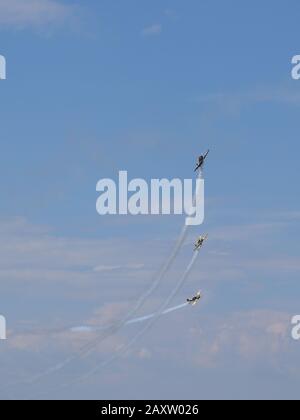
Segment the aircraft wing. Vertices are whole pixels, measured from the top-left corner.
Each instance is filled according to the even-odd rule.
[[[210,151],[209,149],[204,156],[204,161],[206,159]]]

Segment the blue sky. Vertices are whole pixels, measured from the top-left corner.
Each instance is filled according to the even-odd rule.
[[[0,0],[0,53],[7,59],[7,80],[0,82],[1,104],[1,140],[0,171],[2,182],[0,212],[0,310],[7,318],[10,336],[0,349],[2,363],[1,384],[17,382],[12,388],[13,395],[34,399],[41,388],[51,398],[298,398],[299,380],[299,344],[290,339],[290,318],[299,312],[299,224],[300,216],[298,178],[300,82],[291,79],[291,58],[300,52],[298,27],[299,1],[269,1],[244,4],[236,0],[184,1],[124,1]],[[202,230],[209,232],[210,239],[186,285],[174,303],[180,303],[201,287],[204,293],[204,302],[193,311],[187,309],[160,320],[129,352],[87,383],[55,390],[56,384],[87,370],[111,355],[118,344],[130,341],[138,326],[120,332],[95,349],[92,355],[28,388],[21,383],[72,353],[77,353],[86,338],[65,335],[53,336],[23,334],[23,330],[109,321],[125,313],[147,286],[172,247],[183,221],[180,217],[100,217],[95,210],[97,180],[106,177],[117,178],[118,170],[128,170],[130,178],[191,178],[196,156],[209,147],[211,152],[206,169],[206,220]],[[192,228],[186,245],[162,286],[149,300],[141,313],[155,310],[168,295],[190,258],[191,244],[200,229]]]

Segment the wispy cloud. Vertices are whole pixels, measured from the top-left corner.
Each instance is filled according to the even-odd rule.
[[[165,12],[166,17],[174,21],[178,20],[178,16],[177,12],[173,9],[166,9]]]
[[[31,26],[38,27],[55,23],[62,23],[72,17],[74,12],[74,7],[63,3],[57,0],[0,0],[0,25],[5,26],[10,26],[19,28]]]
[[[153,25],[146,27],[143,29],[142,34],[144,36],[159,36],[162,32],[162,25],[160,24],[153,24]]]
[[[202,352],[198,353],[194,359],[197,365],[209,367],[214,366],[229,352],[233,352],[237,358],[250,362],[257,361],[260,359],[268,360],[276,358],[278,362],[290,341],[290,315],[286,313],[266,310],[255,310],[247,312],[241,312],[230,316],[222,322],[216,321],[216,325],[208,327],[214,332],[210,334],[205,333],[204,330],[195,330],[193,333],[196,339],[201,339]]]
[[[140,247],[140,251],[137,251],[133,242],[118,238],[112,238],[111,240],[79,238],[72,238],[55,235],[46,227],[32,225],[23,218],[0,220],[0,277],[3,286],[13,282],[46,282],[84,284],[89,280],[98,279],[100,273],[103,280],[113,274],[118,280],[120,271],[131,278],[140,278],[143,270],[143,276],[148,276],[145,269],[146,265],[151,267],[150,259],[147,261],[148,254],[144,256],[144,251],[147,247],[144,242]]]
[[[100,265],[95,267],[94,270],[96,272],[114,271],[119,270],[139,270],[143,268],[144,268],[144,264],[126,264],[124,265]]]
[[[268,234],[274,234],[280,231],[288,226],[288,222],[274,221],[275,222],[255,223],[226,226],[216,229],[210,234],[211,239],[221,241],[249,241],[249,238],[256,238],[264,236]]]
[[[218,93],[201,95],[196,98],[196,102],[202,104],[215,106],[221,109],[226,109],[226,112],[233,114],[239,113],[245,106],[260,104],[267,104],[271,103],[278,104],[287,104],[293,106],[300,106],[300,96],[299,92],[286,86],[270,86],[268,87],[256,87],[251,90],[242,92],[230,92],[226,93],[222,92]]]

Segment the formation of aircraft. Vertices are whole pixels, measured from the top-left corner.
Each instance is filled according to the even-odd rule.
[[[209,149],[204,155],[200,155],[198,159],[197,165],[194,172],[196,172],[200,169],[202,168],[209,153]]]
[[[194,252],[199,251],[208,237],[208,235],[204,235],[199,237],[194,245]],[[196,168],[195,167],[195,172],[201,169],[203,169],[202,168],[209,153],[209,149],[204,155],[199,156]],[[193,298],[187,300],[188,303],[194,306],[195,305],[199,302],[202,297],[200,290]]]
[[[201,297],[201,292],[199,291],[195,296],[190,299],[187,299],[187,302],[190,304],[194,306],[195,305],[199,302],[202,296]]]

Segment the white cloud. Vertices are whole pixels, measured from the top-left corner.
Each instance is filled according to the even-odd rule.
[[[268,87],[262,87],[254,88],[250,91],[238,92],[220,93],[201,95],[196,98],[196,101],[201,104],[214,106],[220,109],[226,110],[226,112],[234,116],[240,113],[245,106],[252,106],[258,104],[286,104],[292,106],[299,106],[300,102],[300,96],[299,92],[286,86],[273,86]]]
[[[54,235],[47,227],[33,225],[22,218],[14,218],[12,219],[0,220],[0,279],[2,287],[6,286],[15,282],[37,282],[38,284],[46,282],[84,284],[88,281],[99,279],[99,274],[103,273],[102,278],[115,274],[116,281],[119,277],[119,270],[125,270],[127,278],[136,279],[141,277],[141,269],[143,273],[143,278],[148,276],[145,270],[145,263],[144,258],[146,258],[146,266],[152,267],[148,257],[151,261],[151,256],[145,255],[144,251],[148,244],[142,243],[138,249],[133,241],[120,238],[113,238],[109,240],[99,239],[66,237]]]
[[[150,26],[143,29],[142,34],[145,36],[159,36],[162,32],[162,25],[160,24],[154,24]]]
[[[39,26],[62,22],[64,22],[70,18],[74,11],[74,7],[55,0],[0,0],[0,25],[19,27],[35,26]]]
[[[184,320],[178,316],[176,321],[177,329],[165,330],[163,339],[157,336],[153,345],[155,349],[155,357],[163,357],[174,360],[178,365],[192,366],[194,368],[201,368],[214,369],[219,368],[233,361],[237,364],[242,363],[244,367],[249,366],[257,366],[261,361],[265,364],[274,366],[278,369],[284,369],[283,361],[287,353],[294,357],[293,346],[290,337],[290,314],[281,311],[265,310],[253,310],[251,311],[243,311],[231,314],[225,314],[221,316],[202,313],[201,323],[195,323],[189,328],[185,328]],[[188,344],[184,352],[178,352],[178,348],[167,346],[171,339],[175,342],[184,342]],[[157,344],[159,339],[159,347]]]

